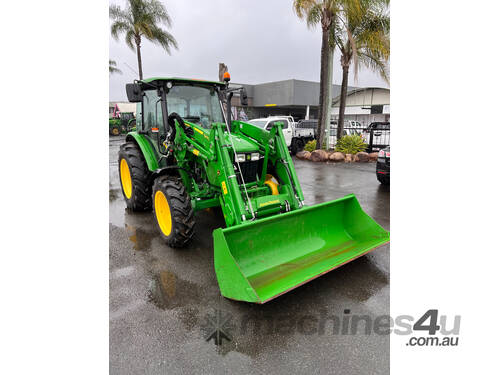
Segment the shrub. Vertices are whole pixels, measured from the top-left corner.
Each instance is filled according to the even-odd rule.
[[[316,140],[312,140],[312,141],[307,142],[305,146],[304,145],[304,150],[307,151],[311,152],[315,150],[316,148]]]
[[[336,144],[335,151],[341,152],[345,154],[355,154],[359,152],[365,151],[368,145],[364,143],[362,137],[358,135],[354,134],[355,135],[346,135],[341,138]]]
[[[316,148],[316,140],[313,140],[308,142],[307,143],[304,148],[305,151],[313,152]],[[326,149],[326,140],[324,140],[322,149]]]

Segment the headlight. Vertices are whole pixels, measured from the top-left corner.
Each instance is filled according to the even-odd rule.
[[[252,153],[251,156],[251,160],[254,161],[258,161],[260,157],[260,154],[258,153]]]
[[[245,162],[245,154],[237,154],[237,161],[240,162]]]

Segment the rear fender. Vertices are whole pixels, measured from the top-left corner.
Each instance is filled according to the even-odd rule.
[[[136,132],[129,132],[126,137],[126,141],[133,141],[138,145],[141,150],[149,170],[153,172],[159,168],[158,162],[159,158],[158,154],[152,145],[145,136]]]

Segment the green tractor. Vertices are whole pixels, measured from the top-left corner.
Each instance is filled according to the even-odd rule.
[[[110,117],[109,120],[109,134],[115,136],[117,136],[121,134],[121,122],[119,118],[114,118]]]
[[[215,272],[222,295],[231,299],[259,303],[264,303],[360,256],[389,241],[389,234],[362,210],[355,196],[351,195],[329,202],[307,207],[282,130],[282,123],[277,123],[268,131],[244,122],[231,120],[231,100],[235,92],[239,91],[241,104],[246,105],[246,93],[243,88],[229,88],[228,74],[224,82],[217,82],[176,78],[152,78],[125,85],[129,102],[140,103],[136,131],[128,133],[119,153],[119,169],[122,191],[128,208],[134,211],[152,210],[160,232],[167,245],[174,248],[186,246],[195,234],[195,212],[220,206],[227,228],[219,228],[213,231]]]
[[[136,120],[133,112],[120,112],[117,103],[114,107],[110,107],[109,130],[109,134],[115,136],[128,133],[130,131],[136,131]]]
[[[136,130],[136,120],[133,112],[120,112],[120,121],[121,133],[124,134],[128,133],[128,132]]]

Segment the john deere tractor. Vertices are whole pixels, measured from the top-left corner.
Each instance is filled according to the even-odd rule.
[[[196,212],[210,207],[221,207],[227,228],[219,228],[213,231],[215,271],[222,295],[232,299],[258,303],[264,303],[360,256],[389,241],[389,234],[364,212],[353,195],[309,207],[304,204],[304,197],[282,131],[282,124],[278,122],[268,131],[244,122],[231,120],[231,103],[234,93],[239,94],[242,106],[247,102],[245,89],[229,87],[229,77],[226,73],[225,82],[220,82],[175,78],[152,78],[125,85],[129,102],[140,103],[142,108],[136,131],[128,133],[119,153],[119,168],[122,191],[128,208],[134,211],[152,210],[162,237],[168,246],[174,248],[186,246],[194,235]]]

